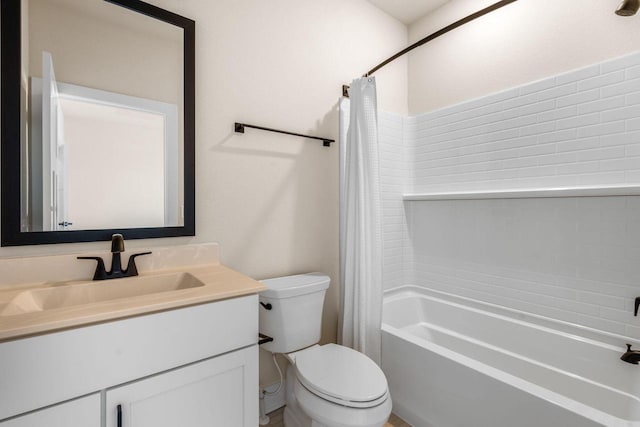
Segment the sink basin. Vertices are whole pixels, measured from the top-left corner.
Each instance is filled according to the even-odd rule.
[[[159,275],[141,276],[111,280],[64,284],[24,291],[15,296],[0,312],[0,316],[9,316],[102,302],[147,295],[193,288],[204,286],[204,283],[191,274],[184,272]]]

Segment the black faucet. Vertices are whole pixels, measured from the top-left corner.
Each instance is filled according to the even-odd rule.
[[[112,234],[111,247],[112,257],[111,270],[107,273],[105,266],[104,261],[101,257],[81,256],[77,257],[77,259],[85,259],[96,260],[97,264],[93,279],[94,280],[103,280],[137,276],[138,274],[137,268],[135,262],[135,258],[139,256],[151,254],[153,252],[146,252],[133,254],[129,257],[127,269],[122,270],[121,261],[121,252],[124,252],[124,237],[120,234]]]
[[[640,351],[631,349],[631,344],[627,344],[627,351],[622,355],[620,359],[628,363],[635,364],[639,364],[640,360]]]

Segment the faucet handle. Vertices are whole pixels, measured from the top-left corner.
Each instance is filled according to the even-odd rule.
[[[152,253],[151,251],[147,251],[149,252],[145,252],[133,254],[129,257],[128,264],[126,271],[128,276],[137,276],[138,274],[137,267],[135,262],[135,258],[139,256],[148,255]]]
[[[97,261],[96,269],[94,275],[93,280],[103,280],[107,278],[107,275],[105,266],[104,261],[101,257],[85,256],[78,256],[77,259],[86,260],[93,260]]]
[[[125,251],[124,242],[124,238],[122,234],[113,234],[111,238],[111,252],[114,253],[118,253],[123,252]]]

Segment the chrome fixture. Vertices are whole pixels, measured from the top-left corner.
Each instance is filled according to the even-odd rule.
[[[151,254],[151,252],[146,252],[133,254],[129,257],[127,269],[122,270],[121,263],[121,253],[124,252],[124,238],[122,234],[113,234],[111,240],[111,251],[112,255],[111,270],[107,272],[105,266],[104,261],[101,257],[83,256],[76,257],[79,259],[88,259],[98,261],[94,275],[93,280],[103,280],[127,277],[137,276],[138,274],[137,268],[135,262],[135,258],[139,256]]]
[[[632,16],[636,14],[640,8],[640,0],[623,0],[621,4],[618,7],[615,13],[620,16]]]

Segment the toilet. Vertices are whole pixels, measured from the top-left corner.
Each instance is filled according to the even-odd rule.
[[[285,427],[383,427],[391,414],[392,403],[384,373],[372,360],[363,354],[349,348],[334,344],[319,345],[323,304],[326,290],[329,286],[330,277],[319,273],[310,273],[265,280],[261,282],[268,288],[260,294],[260,332],[273,338],[272,342],[263,344],[262,348],[273,353],[281,353],[291,362],[287,370],[285,387],[286,403],[284,414]]]

